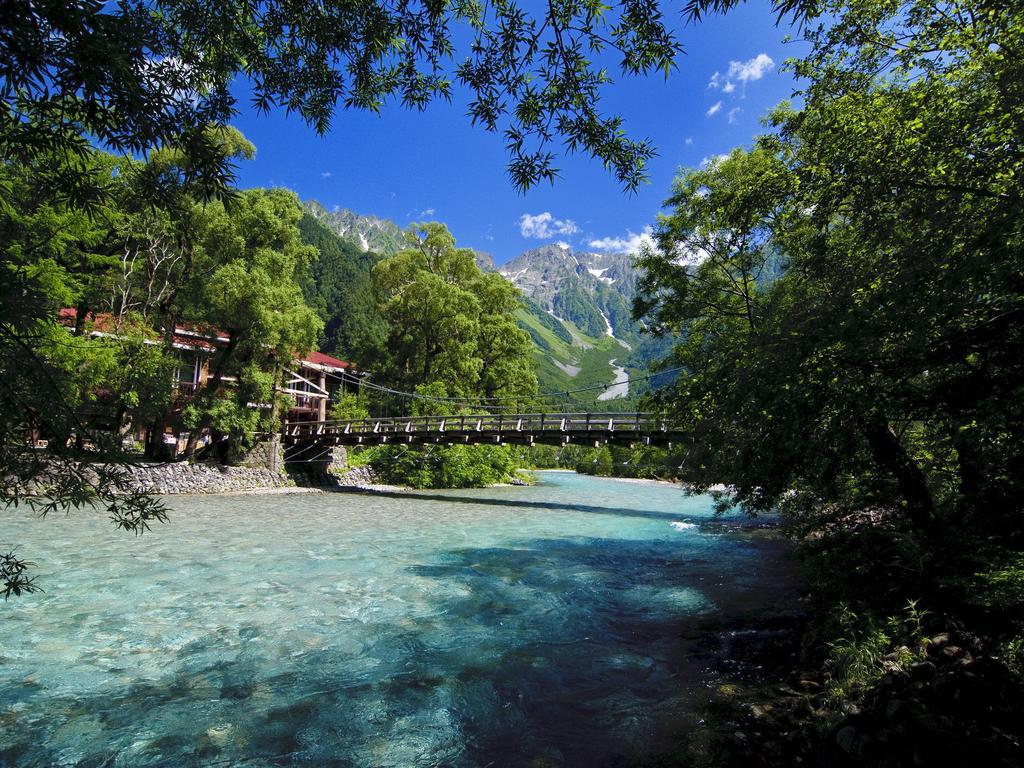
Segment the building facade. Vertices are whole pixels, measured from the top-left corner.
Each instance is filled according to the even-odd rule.
[[[188,434],[179,418],[182,412],[208,384],[211,376],[211,365],[217,353],[228,345],[230,338],[224,333],[177,323],[172,334],[171,345],[176,362],[172,376],[171,418],[164,428],[162,439],[165,453],[177,454],[188,440]],[[330,401],[345,380],[354,381],[357,374],[350,363],[318,351],[314,351],[290,361],[282,366],[282,375],[276,392],[288,396],[290,406],[285,417],[288,422],[325,420],[328,416]],[[80,332],[96,338],[117,336],[118,330],[114,317],[105,313],[90,314],[82,324],[77,323],[77,310],[73,308],[61,309],[59,322],[70,329],[80,327]],[[222,374],[220,382],[228,387],[237,385],[236,377]],[[265,410],[273,407],[268,403],[248,403],[249,408]],[[166,339],[146,339],[146,344],[161,345],[166,343]],[[146,429],[145,425],[136,425],[135,432]],[[136,441],[142,437],[134,434]]]

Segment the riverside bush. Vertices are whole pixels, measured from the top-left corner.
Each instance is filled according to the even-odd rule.
[[[927,642],[923,634],[922,623],[927,612],[919,609],[916,601],[910,601],[902,614],[888,617],[879,627],[869,618],[856,614],[845,603],[837,607],[837,621],[842,630],[840,636],[828,644],[829,654],[824,666],[825,674],[825,691],[832,705],[854,697],[875,685],[887,673],[905,670],[909,665],[923,657]]]
[[[412,450],[403,447],[375,446],[355,454],[350,462],[356,465],[370,464],[382,482],[416,488],[463,488],[482,487],[515,479],[518,463],[512,451],[502,446],[477,445],[473,446],[429,447],[423,450]]]

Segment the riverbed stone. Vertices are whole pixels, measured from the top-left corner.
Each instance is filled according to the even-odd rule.
[[[856,728],[849,726],[845,726],[837,731],[835,737],[835,741],[838,747],[844,752],[849,754],[854,752],[857,746],[858,734]]]

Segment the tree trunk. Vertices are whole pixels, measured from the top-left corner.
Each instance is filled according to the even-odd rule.
[[[268,431],[272,434],[276,433],[278,429],[278,421],[280,409],[280,402],[279,391],[281,379],[281,367],[275,359],[273,371],[272,384],[270,422],[269,420]]]
[[[76,307],[76,312],[73,335],[80,336],[84,330],[84,326],[89,309],[87,304],[81,301]]]
[[[962,502],[968,510],[975,511],[980,507],[980,499],[984,483],[984,475],[980,468],[976,448],[970,438],[959,431],[954,437],[953,444],[957,452],[958,462],[958,470],[960,478],[959,490],[962,497]]]
[[[908,515],[915,526],[923,532],[928,532],[934,529],[935,521],[934,503],[923,472],[906,451],[886,420],[882,418],[875,418],[868,425],[867,438],[876,462],[885,470],[892,474],[898,483],[902,495],[907,504]]]

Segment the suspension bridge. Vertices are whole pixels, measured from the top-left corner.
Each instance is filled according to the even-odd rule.
[[[397,445],[463,445],[467,444],[518,445],[559,445],[575,444],[595,447],[609,444],[635,446],[640,445],[672,446],[681,436],[664,417],[650,413],[633,412],[629,413],[528,413],[524,414],[492,413],[468,415],[368,418],[353,420],[304,421],[286,424],[283,433],[285,446],[362,446],[392,444]]]
[[[537,393],[522,396],[466,397],[438,397],[419,392],[405,392],[358,378],[346,371],[334,378],[360,392],[370,391],[392,399],[426,402],[447,408],[478,412],[455,415],[411,416],[382,416],[353,419],[328,419],[286,422],[282,432],[287,461],[317,462],[335,446],[351,447],[385,445],[408,446],[430,446],[487,444],[494,445],[544,445],[563,446],[571,444],[592,447],[607,445],[670,447],[683,439],[680,431],[662,415],[644,412],[514,412],[522,400],[537,401],[566,399],[581,393],[608,389],[613,384],[598,384],[560,392]],[[636,377],[628,381],[650,381],[656,377],[670,376],[682,369],[676,368]]]

